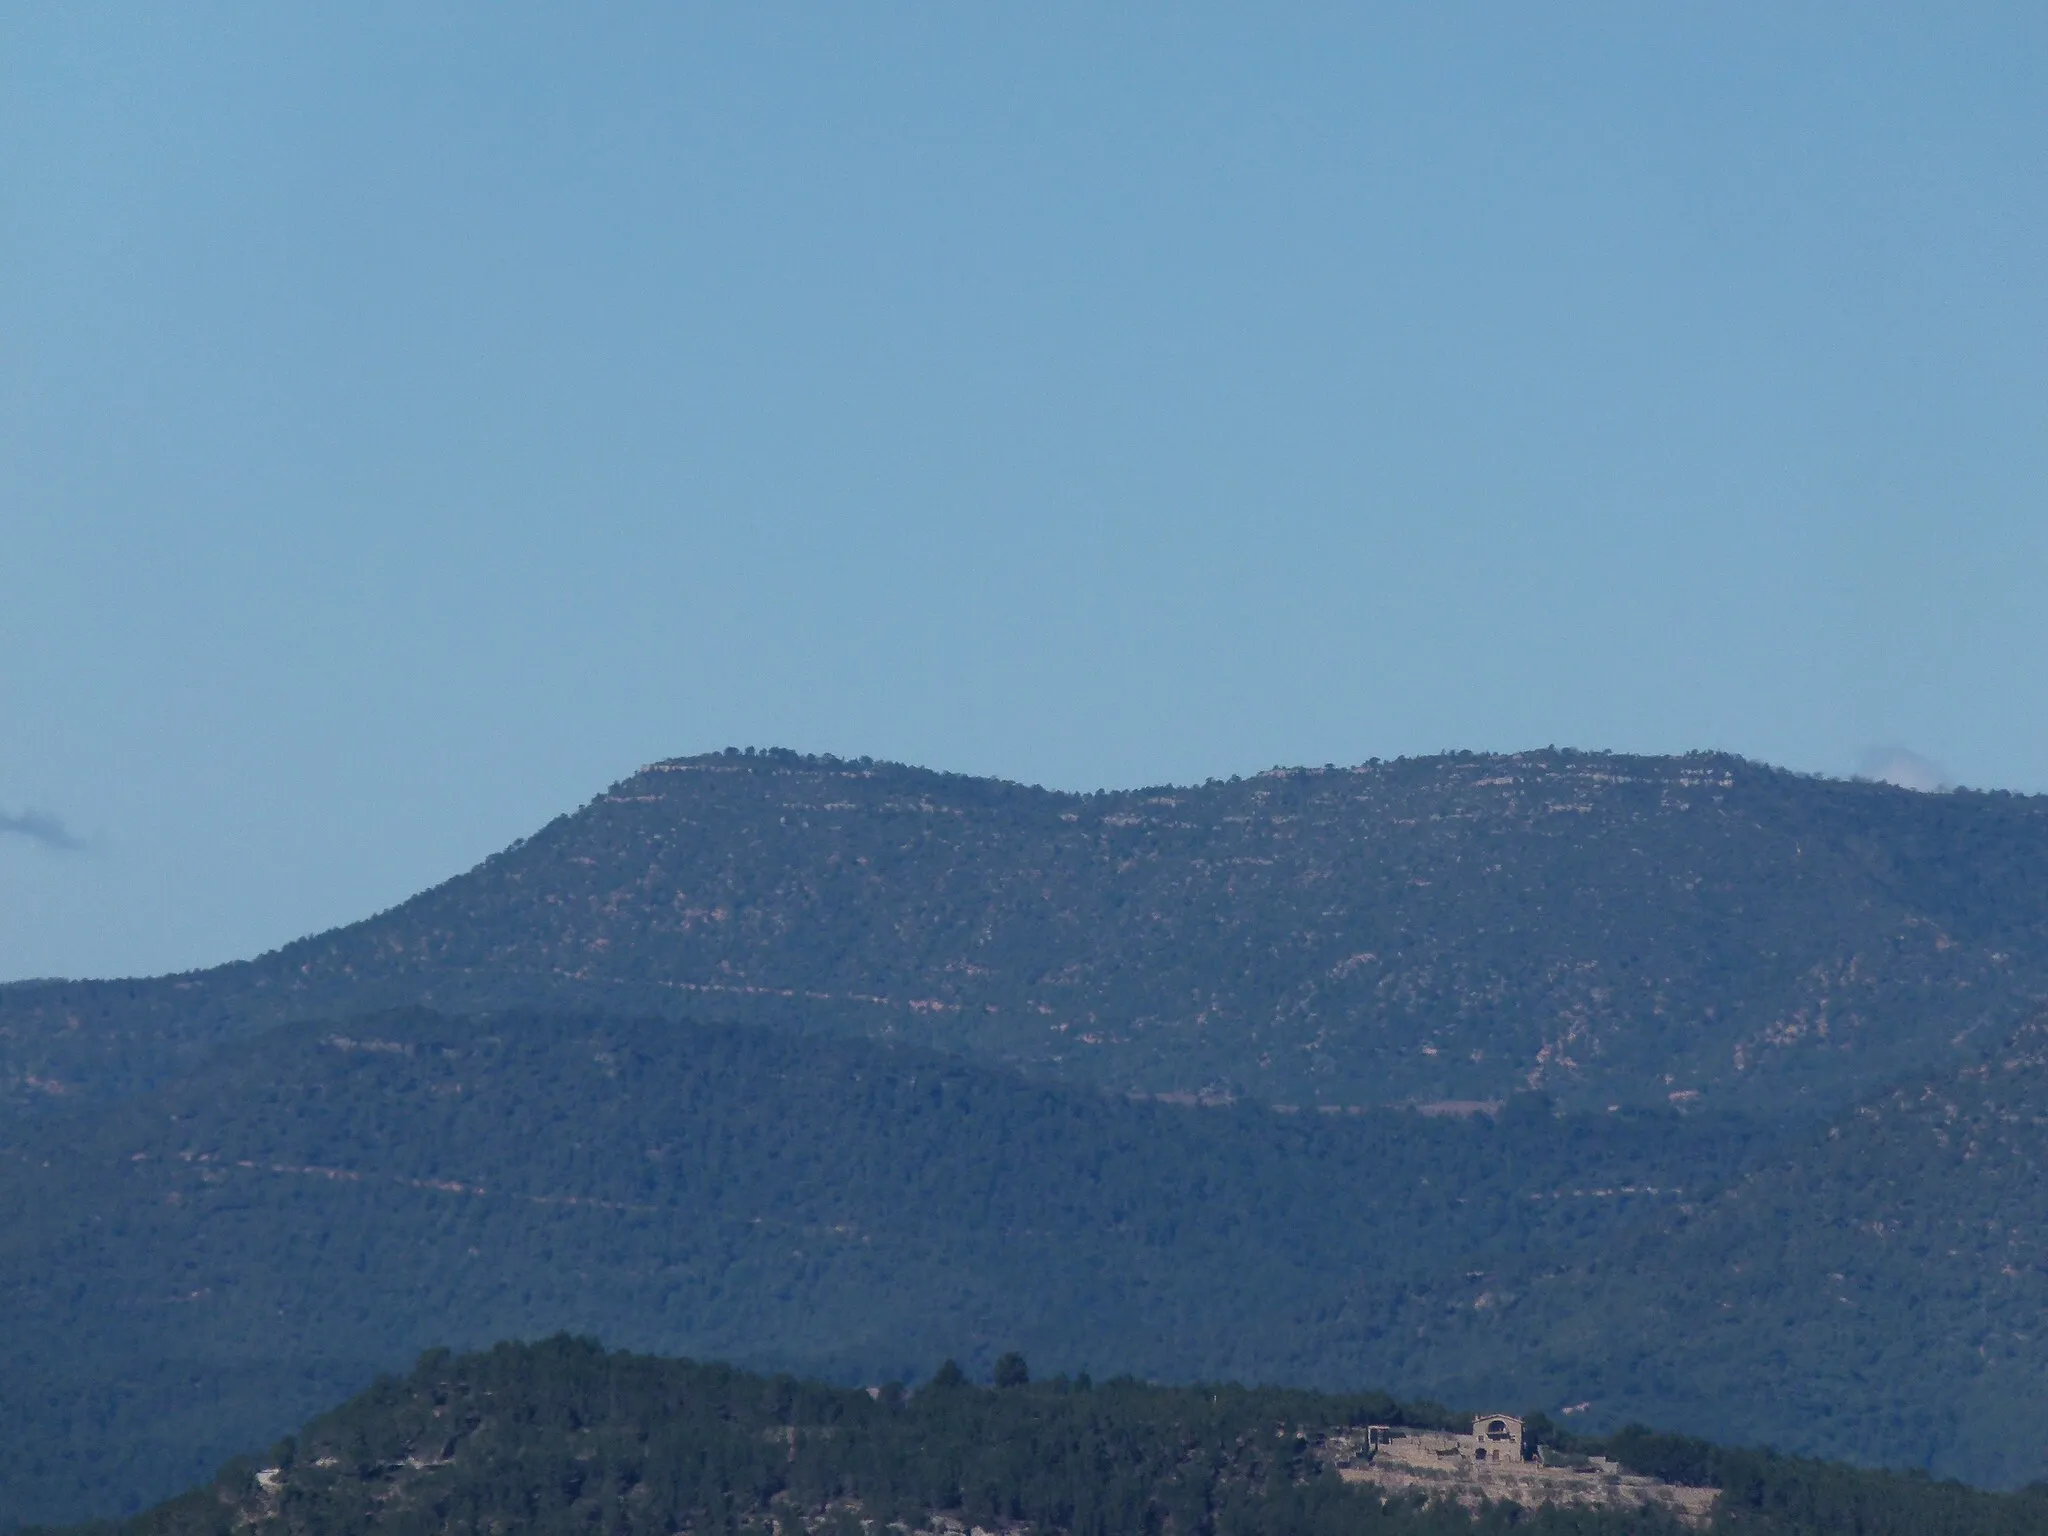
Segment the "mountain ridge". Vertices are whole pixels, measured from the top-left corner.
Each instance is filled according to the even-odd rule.
[[[1071,794],[892,765],[764,752],[657,762],[466,872],[376,916],[241,963],[165,979],[0,988],[0,1085],[21,1105],[129,1090],[225,1037],[287,1019],[419,1003],[459,1011],[524,1006],[735,1018],[782,1028],[912,1039],[995,1062],[1125,1089],[1344,1104],[1490,1097],[1533,1086],[1589,1104],[1688,1095],[1822,1112],[1886,1078],[2018,1025],[2048,990],[2048,800],[1811,779],[1714,753],[1661,759],[1561,752],[1403,760],[1351,769],[1285,770],[1187,788]]]

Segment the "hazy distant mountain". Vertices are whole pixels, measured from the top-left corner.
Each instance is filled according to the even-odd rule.
[[[1716,754],[1660,760],[1549,751],[1282,772],[1190,788],[1075,796],[894,766],[761,753],[656,764],[472,871],[377,917],[245,963],[158,981],[0,987],[0,1081],[26,1105],[133,1091],[222,1040],[276,1022],[420,1002],[461,1011],[527,1006],[749,1020],[778,1027],[888,1037],[1120,1090],[1346,1105],[1494,1097],[1534,1086],[1574,1104],[1686,1102],[1826,1111],[1900,1073],[1997,1041],[2048,997],[2048,800],[1809,779]]]

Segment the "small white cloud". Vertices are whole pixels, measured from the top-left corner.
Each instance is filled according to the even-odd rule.
[[[1857,777],[1919,792],[1939,792],[1951,786],[1946,773],[1939,764],[1902,746],[1890,745],[1867,748],[1859,755]]]

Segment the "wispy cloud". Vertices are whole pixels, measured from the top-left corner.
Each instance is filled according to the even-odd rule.
[[[1890,745],[1866,748],[1859,756],[1857,776],[1902,788],[1922,792],[1936,792],[1950,787],[1946,771],[1938,764],[1902,746]]]
[[[0,834],[18,835],[46,848],[62,851],[83,851],[87,846],[85,840],[74,834],[58,816],[48,812],[30,808],[16,814],[0,811]]]

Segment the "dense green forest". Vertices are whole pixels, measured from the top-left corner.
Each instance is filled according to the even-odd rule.
[[[276,1445],[263,1460],[233,1459],[210,1482],[103,1533],[114,1536],[226,1536],[234,1533],[604,1532],[664,1536],[680,1531],[832,1536],[970,1528],[1083,1536],[1347,1536],[1360,1531],[1436,1536],[1517,1530],[1537,1536],[1651,1536],[1684,1528],[1649,1510],[1425,1504],[1338,1479],[1321,1450],[1332,1433],[1374,1422],[1456,1425],[1445,1409],[1383,1397],[1205,1385],[1175,1389],[1082,1377],[1033,1382],[1021,1354],[1000,1357],[993,1388],[975,1386],[950,1362],[913,1392],[894,1382],[865,1390],[603,1350],[589,1341],[562,1338],[457,1357],[433,1350],[404,1379],[390,1377]],[[1685,1440],[1630,1428],[1595,1446],[1634,1470],[1720,1490],[1712,1528],[1777,1536],[2013,1536],[2048,1530],[2048,1487],[2010,1496]]]
[[[1344,1105],[1496,1097],[1533,1085],[1576,1105],[1664,1103],[1674,1094],[1733,1109],[1836,1108],[1904,1074],[1973,1050],[2026,1020],[2048,987],[2048,802],[2000,794],[1934,794],[1802,777],[1718,754],[1658,759],[1549,751],[1501,758],[1464,754],[1183,787],[1079,796],[869,762],[737,753],[656,764],[470,872],[380,916],[246,963],[159,981],[0,987],[0,1085],[26,1106],[137,1090],[227,1039],[278,1022],[420,1003],[463,1012],[520,1007],[733,1019],[788,1029],[886,1036],[1114,1089]]]

